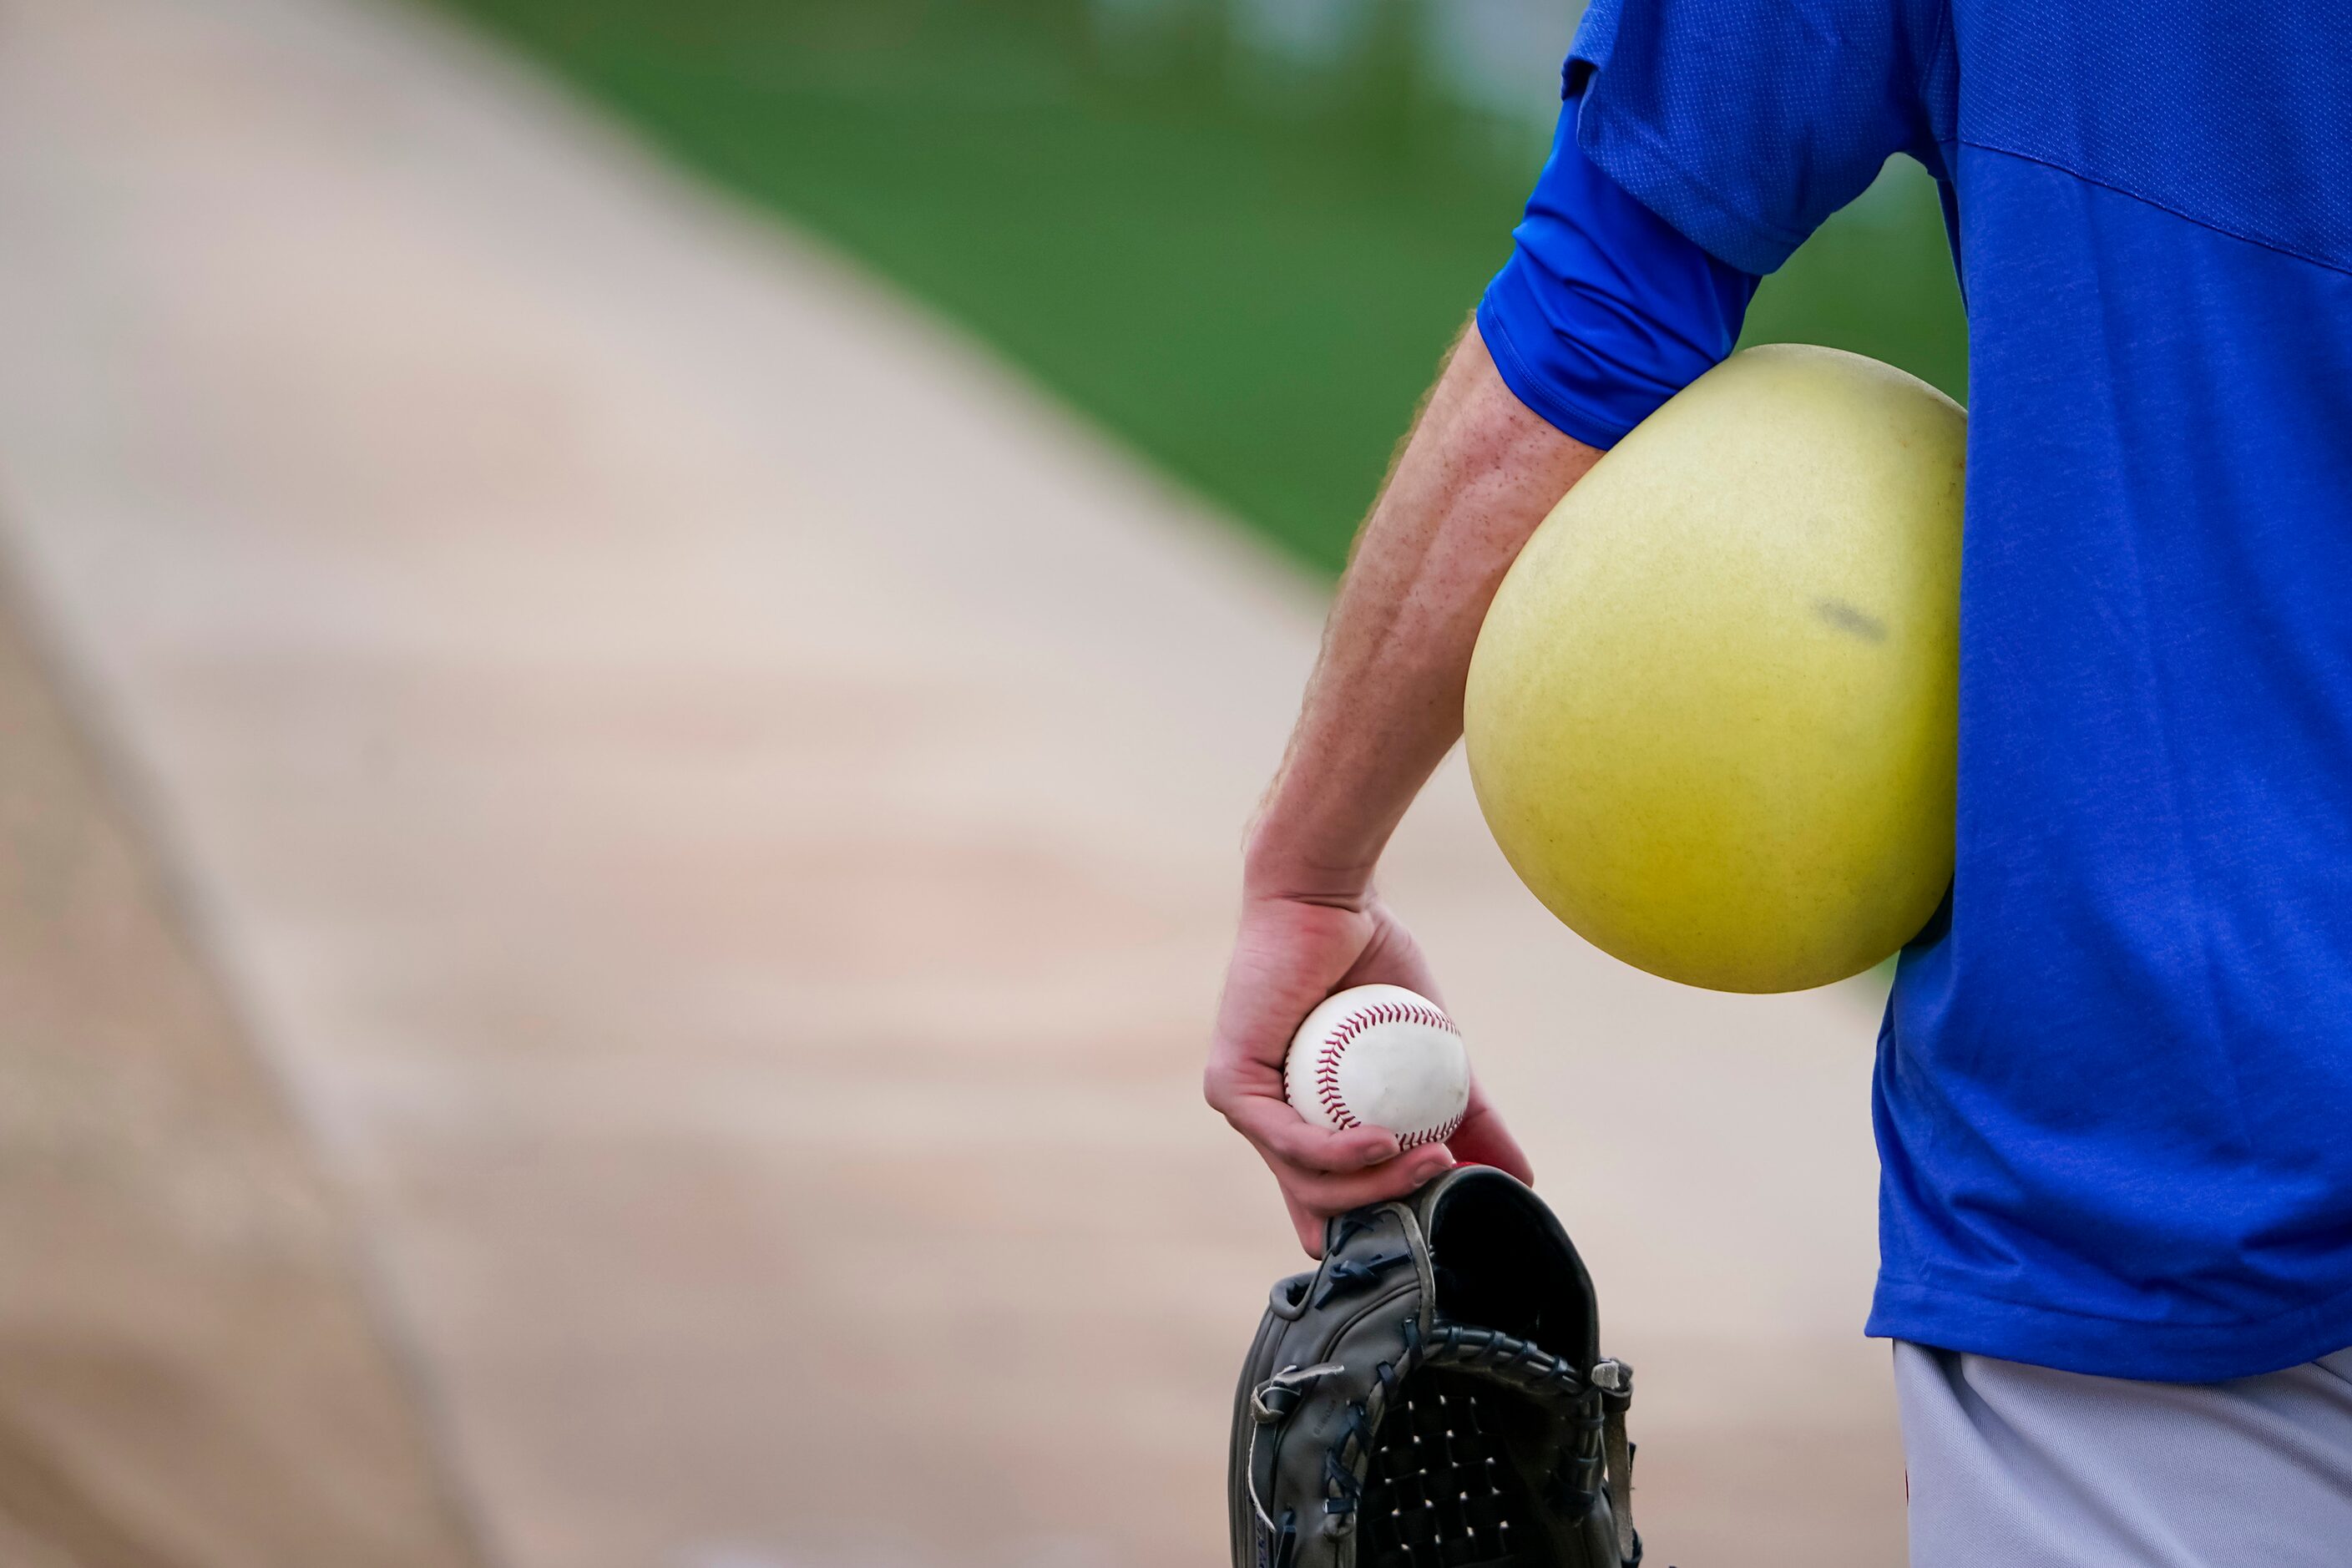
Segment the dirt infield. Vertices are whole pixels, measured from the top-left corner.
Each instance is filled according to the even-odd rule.
[[[332,1194],[179,924],[158,874],[33,658],[11,596],[0,592],[0,1560],[26,1568],[457,1568],[474,1563],[410,1396],[362,1298],[352,1237]]]
[[[9,0],[0,104],[0,524],[152,804],[152,819],[311,1135],[349,1181],[394,1313],[446,1404],[443,1455],[516,1568],[1195,1565],[1221,1552],[1221,1448],[1230,1377],[1269,1279],[1294,1261],[1270,1190],[1196,1091],[1243,820],[1277,747],[1316,635],[1314,596],[1003,374],[793,239],[701,197],[510,68],[419,16],[346,0]],[[1662,1563],[1885,1564],[1899,1555],[1901,1496],[1884,1351],[1857,1338],[1871,1268],[1867,1004],[1847,994],[1746,1000],[1681,991],[1611,963],[1551,924],[1501,866],[1456,769],[1407,824],[1391,888],[1433,952],[1477,1056],[1600,1277],[1610,1349],[1640,1365],[1644,1511]]]

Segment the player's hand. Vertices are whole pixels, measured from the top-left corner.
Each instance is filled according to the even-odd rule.
[[[1326,902],[1296,897],[1255,896],[1246,899],[1203,1082],[1207,1100],[1258,1151],[1276,1177],[1299,1240],[1310,1256],[1320,1256],[1324,1219],[1336,1213],[1410,1193],[1458,1160],[1495,1165],[1523,1181],[1533,1181],[1527,1159],[1473,1078],[1465,1120],[1450,1140],[1402,1153],[1393,1132],[1371,1126],[1338,1131],[1309,1123],[1292,1108],[1285,1096],[1283,1067],[1291,1038],[1307,1013],[1337,989],[1370,984],[1395,984],[1440,1001],[1431,972],[1412,939],[1372,894],[1356,902]]]

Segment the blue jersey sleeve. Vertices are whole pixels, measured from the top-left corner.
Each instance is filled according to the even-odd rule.
[[[1891,154],[1907,152],[1940,179],[1948,176],[1940,149],[1955,134],[1928,106],[1948,104],[1954,65],[1948,9],[1941,0],[1592,0],[1580,28],[1569,67],[1570,88],[1583,93],[1578,136],[1582,152],[1622,189],[1716,257],[1752,274],[1772,272],[1824,219],[1867,187]]]
[[[1669,397],[1730,353],[1759,279],[1710,255],[1630,195],[1586,158],[1578,141],[1579,101],[1565,103],[1552,151],[1514,236],[1514,254],[1488,287],[1477,310],[1478,330],[1506,384],[1533,411],[1567,435],[1607,449]]]

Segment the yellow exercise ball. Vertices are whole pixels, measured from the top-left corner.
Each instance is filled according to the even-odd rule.
[[[1746,350],[1698,379],[1632,432],[1580,481],[1537,531],[1502,584],[1477,639],[1465,699],[1467,758],[1484,816],[1510,864],[1548,909],[1602,951],[1663,977],[1724,991],[1780,992],[1831,984],[1885,959],[1929,920],[1951,879],[1955,832],[1958,602],[1966,414],[1943,394],[1885,363],[1827,348],[1780,345]]]

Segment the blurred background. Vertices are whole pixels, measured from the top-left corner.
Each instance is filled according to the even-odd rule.
[[[1551,139],[1578,0],[446,0],[617,111],[679,163],[809,228],[974,333],[1139,453],[1314,569],[1335,570],[1417,395],[1495,268]],[[1760,291],[1745,341],[1825,342],[1895,363],[1965,399],[1965,336],[1932,180],[1903,159]]]
[[[1438,357],[1496,265],[1549,138],[1575,5],[1505,0],[0,0],[0,1563],[28,1568],[1153,1568],[1220,1560],[1230,1384],[1270,1282],[1297,1262],[1269,1181],[1197,1097],[1244,821],[1281,747],[1335,566]],[[1662,1564],[1899,1562],[1903,1500],[1884,1348],[1859,1338],[1874,1254],[1867,1081],[1879,987],[1748,999],[1681,990],[1610,962],[1550,921],[1503,867],[1452,763],[1401,834],[1388,882],[1601,1284],[1605,1347],[1639,1365],[1643,1524]],[[1894,361],[1964,397],[1964,336],[1930,183],[1900,161],[1762,289],[1748,338],[1830,342]]]

